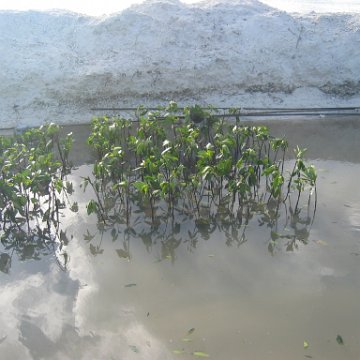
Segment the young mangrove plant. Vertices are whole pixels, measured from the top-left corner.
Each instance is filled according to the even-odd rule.
[[[288,204],[290,212],[298,216],[303,207],[316,207],[316,170],[312,165],[307,165],[303,157],[305,149],[295,148],[295,161],[292,171],[287,170],[285,159],[288,148],[287,139],[273,137],[266,126],[244,126],[240,123],[239,112],[232,108],[228,114],[219,114],[210,107],[205,110],[198,106],[179,109],[173,101],[168,107],[149,112],[142,108],[137,112],[135,120],[103,117],[92,119],[92,132],[88,141],[97,156],[93,169],[93,175],[84,179],[85,186],[90,185],[96,195],[87,205],[88,214],[96,213],[103,223],[111,223],[124,216],[128,224],[132,211],[142,211],[147,214],[153,223],[158,215],[165,214],[172,216],[176,210],[194,217],[198,223],[204,223],[220,209],[228,211],[234,215],[243,218],[243,211],[248,211],[252,204],[276,204],[275,209],[279,210],[281,204]],[[309,194],[306,204],[300,200],[305,192]],[[296,198],[294,208],[291,203],[292,195]],[[312,202],[312,195],[314,191],[315,198]]]
[[[17,246],[21,244],[42,241],[54,241],[56,237],[59,238],[60,211],[66,204],[68,194],[72,192],[72,184],[66,180],[66,175],[71,168],[68,157],[72,144],[72,135],[69,134],[63,138],[60,137],[60,126],[53,124],[48,124],[38,128],[30,129],[20,134],[10,137],[0,136],[0,237],[3,244]],[[71,208],[76,210],[76,205],[72,204]]]

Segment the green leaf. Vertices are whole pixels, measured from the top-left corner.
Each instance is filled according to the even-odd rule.
[[[199,357],[205,358],[209,357],[209,354],[206,353],[201,351],[195,351],[194,353],[193,351],[193,355]]]
[[[186,352],[182,349],[183,350],[176,349],[172,351],[174,352],[173,353],[177,355],[180,355],[185,353]]]
[[[62,191],[63,187],[63,181],[61,179],[57,179],[59,180],[56,180],[54,186],[55,184],[55,188],[58,193],[60,193]]]
[[[339,345],[344,345],[344,342],[342,336],[338,335],[337,334],[336,340]]]
[[[149,185],[147,183],[140,181],[138,181],[133,184],[136,189],[141,192],[145,194],[147,194],[149,191]]]
[[[315,243],[319,245],[326,246],[329,244],[325,241],[323,240],[316,240]]]
[[[90,200],[86,207],[87,209],[87,214],[90,215],[93,213],[96,213],[98,206],[97,202],[96,201],[92,199],[93,200]]]
[[[307,341],[304,341],[303,345],[305,350],[306,349],[310,346],[309,345]]]
[[[186,337],[181,340],[184,342],[190,342],[193,340],[189,338],[187,338]]]

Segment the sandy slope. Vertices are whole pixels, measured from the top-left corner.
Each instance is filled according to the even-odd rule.
[[[63,123],[86,122],[95,114],[89,108],[99,106],[115,106],[163,103],[173,98],[181,104],[188,103],[240,106],[360,106],[360,14],[323,14],[293,15],[273,9],[255,0],[209,0],[196,5],[186,5],[176,0],[151,0],[109,17],[95,18],[65,12],[0,12],[0,127],[36,125],[46,120]]]

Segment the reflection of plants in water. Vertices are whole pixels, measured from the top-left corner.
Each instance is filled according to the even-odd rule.
[[[162,215],[173,216],[175,212],[183,213],[194,218],[197,223],[206,226],[214,212],[226,212],[235,217],[254,204],[267,204],[271,202],[288,205],[295,214],[299,215],[302,209],[301,195],[307,190],[309,194],[307,207],[310,207],[312,191],[316,191],[316,172],[314,167],[306,165],[303,158],[304,150],[296,148],[294,169],[286,176],[284,168],[285,156],[288,146],[286,139],[272,137],[265,126],[241,126],[239,118],[235,109],[229,114],[235,117],[236,123],[230,124],[210,109],[206,112],[197,106],[180,111],[175,103],[170,103],[167,108],[152,113],[142,109],[138,112],[138,123],[134,127],[131,121],[124,119],[95,118],[92,123],[92,132],[88,141],[98,156],[93,169],[93,176],[84,178],[84,187],[91,185],[96,197],[87,204],[88,214],[96,213],[101,221],[108,224],[114,223],[119,216],[124,216],[129,226],[132,209],[145,212],[154,224]],[[296,202],[294,208],[291,207],[291,196],[296,193]]]
[[[259,221],[260,226],[266,225],[270,230],[270,234],[268,244],[268,249],[271,254],[275,253],[276,249],[284,245],[287,251],[293,251],[299,248],[299,244],[307,244],[310,233],[310,229],[315,215],[314,211],[310,216],[310,207],[305,215],[298,211],[294,211],[290,204],[289,209],[284,203],[281,210],[279,207],[279,203],[269,203],[266,209],[261,213]]]
[[[50,244],[56,239],[63,239],[59,229],[60,219],[60,213],[67,201],[67,195],[72,193],[73,189],[71,183],[67,181],[65,176],[70,169],[68,157],[72,144],[72,134],[68,134],[64,139],[59,137],[60,127],[54,124],[49,124],[39,128],[27,130],[23,133],[12,137],[0,137],[0,233],[1,241],[7,250],[11,249],[19,254],[21,259],[36,258],[43,254],[48,252]],[[77,205],[73,204],[72,209],[76,211]]]
[[[159,214],[150,221],[142,210],[136,209],[128,222],[125,214],[117,218],[117,222],[105,227],[103,223],[98,223],[98,237],[90,233],[84,234],[84,239],[89,242],[90,252],[95,256],[104,252],[101,246],[104,237],[121,242],[121,246],[116,247],[116,253],[120,258],[131,260],[132,256],[131,249],[131,242],[141,240],[149,253],[155,253],[159,261],[166,260],[175,261],[177,252],[181,246],[185,246],[188,251],[193,252],[201,240],[207,240],[218,237],[223,238],[225,246],[240,246],[252,238],[268,237],[268,250],[272,254],[284,246],[288,252],[299,248],[299,244],[307,244],[310,233],[310,228],[313,220],[314,212],[310,217],[308,212],[303,218],[301,212],[294,212],[292,208],[287,208],[286,204],[272,200],[267,203],[259,203],[255,202],[249,203],[238,210],[236,214],[226,208],[200,208],[202,217],[200,218],[193,214],[176,209],[173,216],[168,216],[166,212],[161,212],[156,209]],[[267,228],[264,235],[261,228]],[[248,229],[252,230],[248,235]]]

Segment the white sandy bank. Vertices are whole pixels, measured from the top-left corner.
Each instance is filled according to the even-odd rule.
[[[196,103],[223,106],[285,107],[332,106],[360,106],[360,14],[289,14],[267,6],[255,0],[208,0],[196,5],[186,5],[177,0],[151,0],[109,17],[95,18],[72,13],[56,12],[0,12],[0,127],[20,127],[39,124],[45,121],[55,121],[60,123],[87,122],[95,114],[90,107],[113,107],[160,104],[172,99],[181,104]]]

